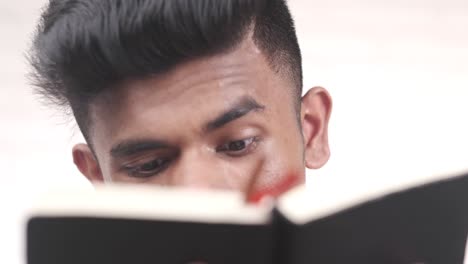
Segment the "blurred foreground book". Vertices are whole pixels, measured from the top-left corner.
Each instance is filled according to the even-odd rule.
[[[232,193],[128,186],[111,186],[99,188],[95,191],[62,192],[45,197],[31,213],[27,226],[27,264],[179,264],[188,263],[245,264],[360,263],[401,263],[408,264],[425,263],[462,264],[468,231],[468,175],[453,178],[402,191],[344,209],[318,213],[308,207],[306,188],[299,187],[287,193],[274,204],[246,205],[241,195]]]

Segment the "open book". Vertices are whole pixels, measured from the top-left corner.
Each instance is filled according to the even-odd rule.
[[[31,213],[27,226],[27,264],[140,264],[173,263],[258,264],[347,263],[403,263],[407,264],[424,263],[462,264],[468,231],[468,175],[465,175],[392,194],[341,210],[318,214],[309,208],[305,187],[299,187],[287,193],[275,202],[258,205],[246,205],[240,194],[206,191],[126,186],[114,186],[99,188],[95,191],[67,192],[46,197]]]

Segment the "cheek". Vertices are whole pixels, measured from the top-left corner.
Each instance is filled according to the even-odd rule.
[[[305,183],[305,171],[300,152],[299,148],[294,149],[285,145],[280,146],[281,144],[276,145],[272,143],[270,147],[265,152],[265,161],[262,165],[262,169],[258,175],[254,184],[248,194],[248,201],[253,202],[259,202],[264,196],[277,197],[294,187]]]
[[[216,178],[218,178],[220,184],[225,187],[222,189],[236,190],[244,192],[248,189],[249,184],[257,167],[260,162],[257,158],[247,158],[243,161],[235,160],[222,160],[217,168]]]

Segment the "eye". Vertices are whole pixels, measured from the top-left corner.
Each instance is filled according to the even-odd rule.
[[[168,166],[170,164],[171,160],[170,158],[158,158],[147,162],[136,165],[130,165],[124,166],[125,169],[130,176],[138,178],[145,178],[153,176],[158,174],[165,170]]]
[[[250,151],[254,150],[257,144],[256,144],[258,140],[256,137],[252,137],[246,139],[231,141],[224,144],[220,146],[215,150],[218,152],[223,152],[228,155],[233,156],[241,156],[250,153]]]

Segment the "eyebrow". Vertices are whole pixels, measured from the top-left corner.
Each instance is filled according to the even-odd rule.
[[[249,96],[244,96],[228,110],[223,113],[219,116],[213,120],[207,123],[204,127],[205,132],[210,132],[214,130],[218,129],[233,121],[242,117],[253,111],[257,111],[262,110],[265,108],[264,106],[259,104],[255,99]]]
[[[213,120],[207,123],[204,127],[204,132],[210,132],[220,128],[231,122],[244,116],[253,111],[263,110],[265,107],[259,104],[256,100],[249,96],[243,97],[229,109]],[[140,153],[153,150],[170,148],[170,144],[160,140],[146,139],[140,139],[136,140],[132,139],[123,141],[114,146],[110,151],[110,154],[115,158],[128,157]]]
[[[135,154],[151,150],[169,148],[169,144],[162,141],[156,140],[127,140],[121,142],[112,148],[110,152],[112,156],[116,158],[134,155]]]

